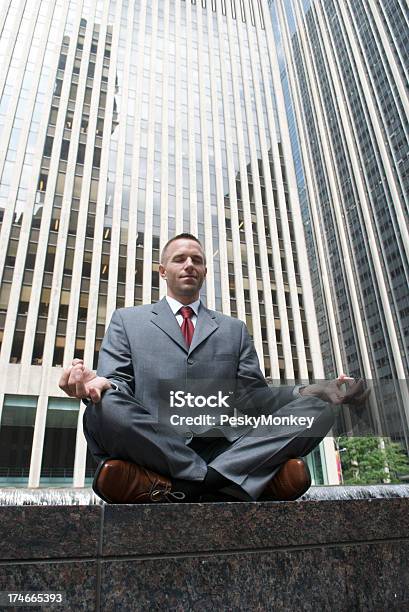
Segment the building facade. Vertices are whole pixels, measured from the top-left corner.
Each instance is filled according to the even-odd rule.
[[[308,250],[311,261],[314,292],[326,375],[342,370],[355,377],[363,377],[373,383],[371,411],[374,431],[401,441],[408,450],[409,404],[408,390],[409,322],[409,240],[408,227],[409,155],[408,126],[409,104],[407,90],[409,35],[406,4],[398,0],[358,0],[353,2],[326,0],[278,0],[270,3],[276,42],[282,53],[283,78],[288,82],[289,94],[287,106],[298,136],[299,163],[303,176],[299,188],[303,211],[309,219],[311,231],[307,233]]]
[[[266,375],[280,383],[324,377],[289,136],[267,2],[259,0],[155,0],[43,0],[34,4],[8,0],[0,9],[2,71],[0,87],[0,279],[0,372],[0,475],[2,484],[40,485],[88,483],[94,469],[81,429],[82,404],[63,396],[57,385],[62,369],[78,356],[95,369],[99,348],[113,309],[156,301],[166,293],[158,272],[160,249],[173,234],[188,230],[199,237],[205,248],[209,271],[202,295],[207,306],[246,321]],[[311,462],[317,480],[337,481],[331,439],[326,439]]]

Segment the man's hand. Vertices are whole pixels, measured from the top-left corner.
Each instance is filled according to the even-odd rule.
[[[361,379],[355,382],[355,379],[348,377],[342,373],[338,378],[332,381],[308,385],[299,391],[302,396],[314,396],[318,397],[324,401],[335,405],[348,404],[358,406],[363,405],[370,394],[370,389],[365,389],[365,382]],[[347,383],[347,388],[345,391],[340,387]]]
[[[85,367],[82,359],[74,359],[71,366],[63,371],[62,375],[59,381],[59,386],[68,396],[80,399],[89,397],[93,403],[98,403],[101,399],[102,392],[107,389],[111,388],[111,384],[107,378],[98,376],[91,370]]]

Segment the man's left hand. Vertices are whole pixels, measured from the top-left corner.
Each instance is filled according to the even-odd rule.
[[[365,389],[365,384],[362,379],[356,380],[345,375],[341,374],[338,378],[332,381],[326,381],[309,385],[300,390],[300,395],[305,396],[314,396],[335,405],[348,404],[355,406],[359,406],[363,405],[370,394],[370,389]],[[345,391],[343,388],[344,385],[348,385]]]

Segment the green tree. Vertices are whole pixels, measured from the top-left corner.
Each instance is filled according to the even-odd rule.
[[[399,443],[392,442],[390,438],[366,437],[339,437],[337,441],[339,445],[344,484],[358,484],[363,485],[368,484],[397,483],[401,482],[401,477],[409,474],[409,460]]]

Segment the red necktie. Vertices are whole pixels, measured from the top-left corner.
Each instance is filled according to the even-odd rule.
[[[194,312],[191,307],[187,306],[182,306],[179,311],[183,317],[183,321],[181,326],[181,330],[186,342],[187,346],[190,347],[194,332],[194,326],[191,317],[193,316]]]

